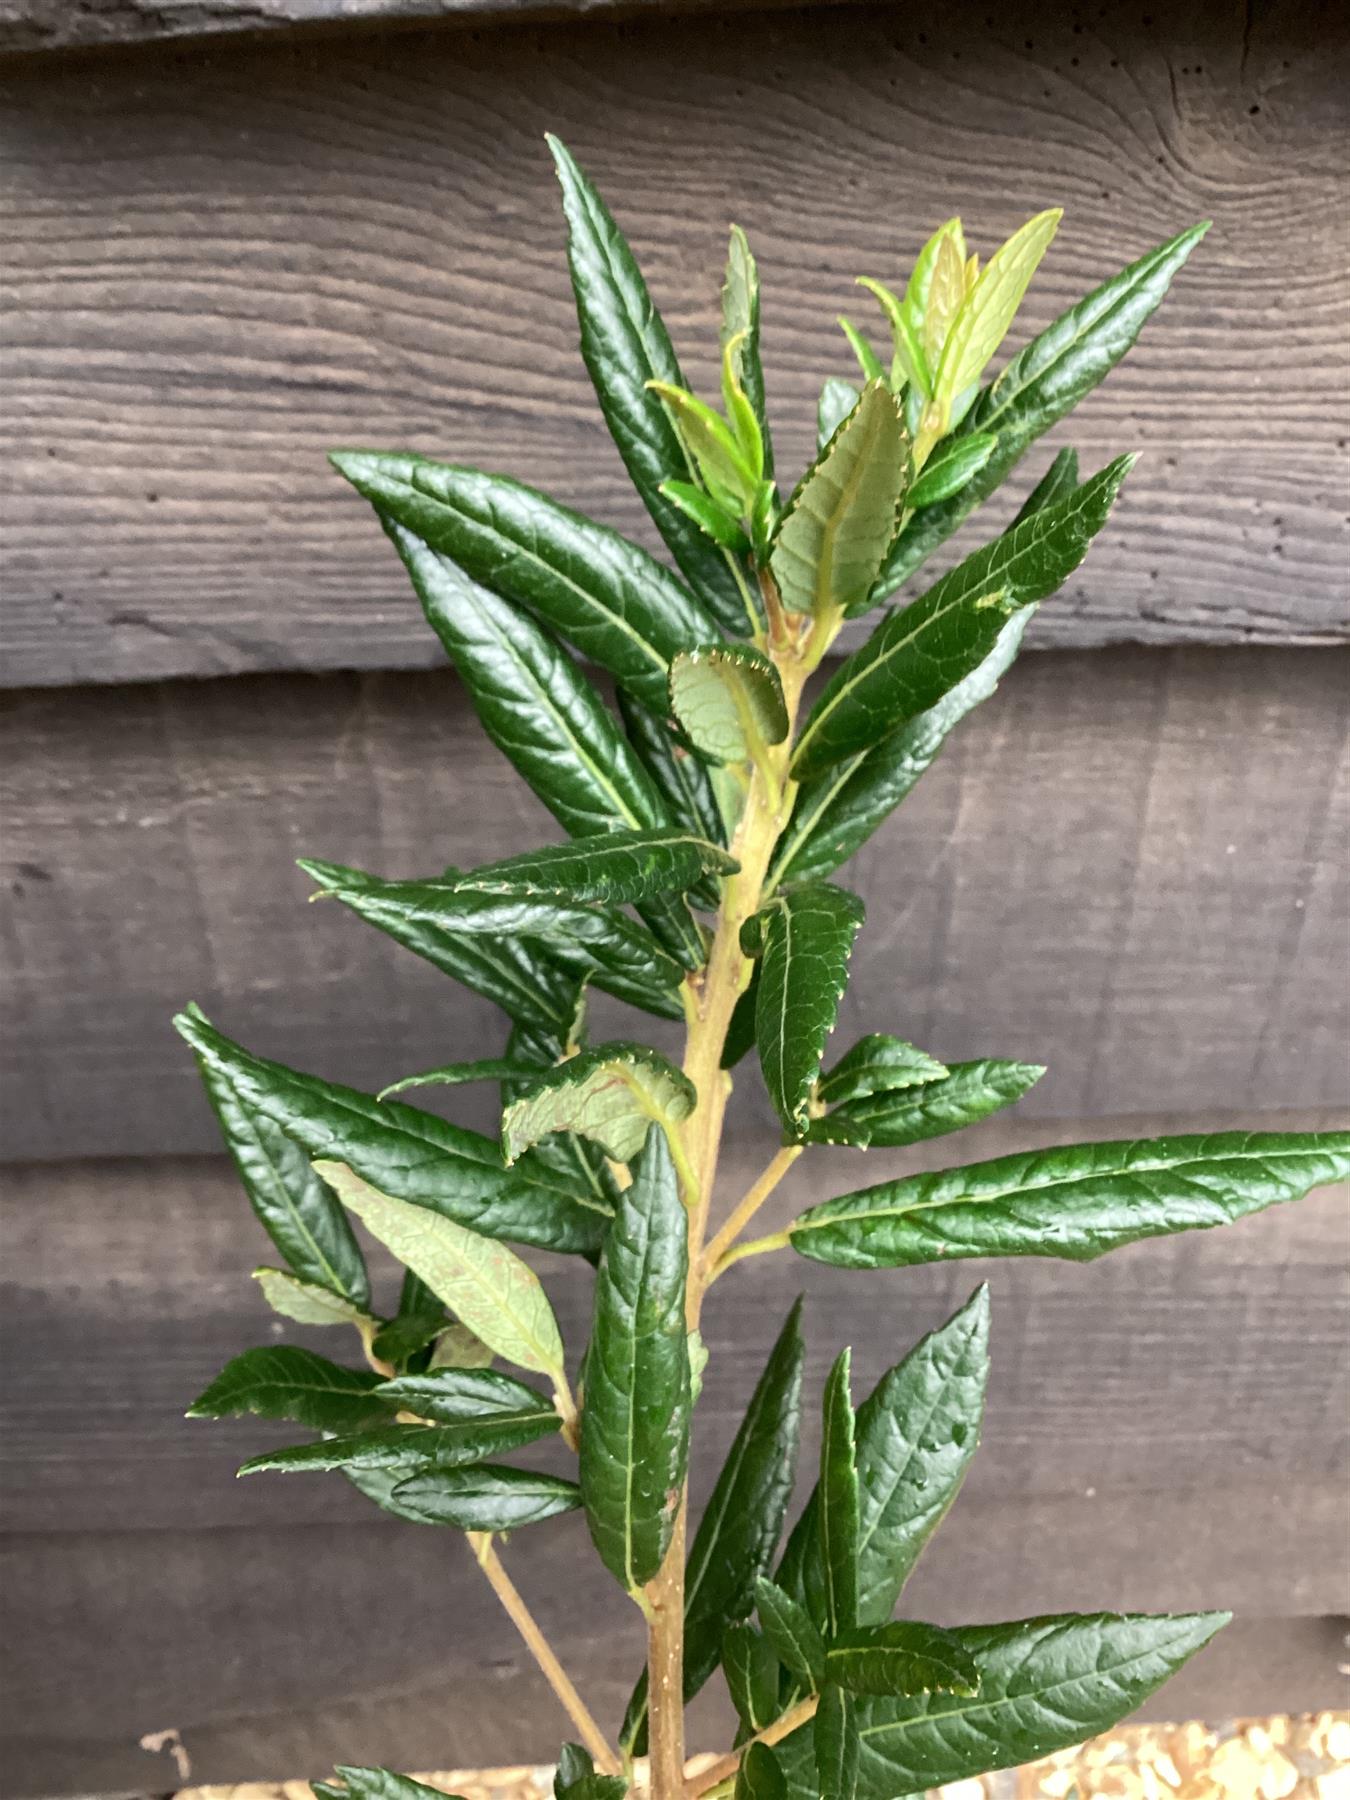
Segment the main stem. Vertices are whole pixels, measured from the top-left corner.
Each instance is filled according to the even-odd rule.
[[[796,792],[787,777],[792,737],[791,727],[783,743],[768,750],[763,763],[753,767],[743,813],[729,849],[740,869],[726,880],[707,964],[691,998],[684,1070],[698,1094],[696,1106],[683,1127],[683,1148],[694,1186],[689,1205],[689,1273],[685,1316],[690,1331],[698,1327],[704,1290],[703,1254],[726,1107],[732,1079],[720,1066],[725,1037],[737,1000],[748,984],[751,965],[740,946],[741,928],[760,906],[765,874]],[[648,1718],[652,1800],[682,1800],[685,1758],[683,1685],[687,1484],[667,1557],[642,1597],[648,1622]],[[794,721],[808,665],[793,654],[778,663],[790,721]]]

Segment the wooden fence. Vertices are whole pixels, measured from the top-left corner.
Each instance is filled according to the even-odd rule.
[[[163,1790],[177,1777],[139,1738],[176,1729],[200,1781],[319,1773],[334,1759],[439,1767],[551,1755],[561,1722],[456,1544],[382,1520],[337,1480],[233,1483],[232,1468],[263,1430],[184,1423],[183,1406],[228,1355],[274,1329],[247,1275],[266,1247],[225,1164],[168,1014],[190,996],[262,1052],[362,1085],[493,1041],[489,1010],[307,893],[292,861],[302,851],[400,873],[507,853],[543,816],[483,741],[367,510],[324,465],[332,444],[397,444],[509,470],[651,541],[600,424],[578,359],[545,128],[563,135],[614,200],[696,381],[710,382],[725,221],[744,223],[762,261],[771,401],[786,466],[806,456],[819,380],[848,366],[833,320],[859,271],[898,279],[925,229],[957,209],[982,247],[1041,205],[1063,202],[1067,222],[1025,313],[1034,328],[1099,278],[1198,216],[1216,224],[1132,357],[1072,423],[1087,465],[1132,447],[1144,456],[1090,562],[1034,625],[1030,652],[852,869],[873,913],[845,1026],[901,1030],[941,1056],[1024,1055],[1051,1067],[1011,1122],[987,1123],[969,1152],[1162,1128],[1333,1123],[1346,1100],[1346,341],[1346,16],[1320,5],[1136,4],[598,10],[324,0],[8,2],[0,6],[7,257],[4,642],[5,1116],[7,1779],[17,1795]],[[913,1605],[942,1619],[1079,1607],[1235,1606],[1243,1617],[1161,1706],[1215,1714],[1335,1703],[1348,1592],[1344,1199],[1326,1193],[1223,1234],[1136,1247],[1091,1270],[1032,1263],[993,1268],[997,1373],[977,1472],[913,1583]],[[761,1357],[799,1283],[810,1295],[811,1379],[846,1329],[864,1382],[961,1300],[981,1269],[856,1278],[765,1259],[717,1309],[695,1489],[705,1491]],[[638,1654],[637,1633],[570,1522],[512,1544],[511,1562],[602,1713],[621,1708]],[[726,1187],[755,1166],[771,1132],[766,1104],[745,1093]],[[564,1328],[582,1328],[587,1283],[561,1264],[547,1270]],[[847,1156],[789,1187],[786,1206],[864,1166]]]

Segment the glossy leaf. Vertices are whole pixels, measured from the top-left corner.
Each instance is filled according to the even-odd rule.
[[[857,1722],[856,1704],[852,1695],[832,1685],[822,1692],[815,1717],[810,1728],[817,1780],[813,1790],[821,1800],[853,1800],[858,1793],[858,1777],[861,1748]]]
[[[775,1583],[761,1577],[755,1588],[756,1607],[766,1635],[783,1665],[804,1679],[813,1691],[819,1689],[826,1677],[825,1647],[817,1626],[803,1606]]]
[[[755,964],[750,983],[739,997],[732,1013],[724,1040],[720,1063],[721,1068],[727,1070],[733,1069],[755,1045],[755,1020],[758,998],[759,965]]]
[[[641,1044],[612,1043],[585,1050],[552,1068],[503,1110],[502,1139],[508,1162],[549,1133],[571,1132],[599,1144],[615,1162],[630,1163],[645,1142],[652,1121],[675,1124],[692,1112],[698,1096],[690,1080],[665,1057]]]
[[[659,797],[594,688],[555,640],[526,615],[482,586],[398,524],[385,525],[407,568],[429,620],[464,681],[485,731],[570,836],[585,838],[615,830],[650,830],[669,824]]]
[[[566,1743],[561,1747],[554,1780],[554,1800],[567,1800],[567,1789],[595,1773],[593,1759],[589,1751],[576,1743]]]
[[[859,402],[824,448],[789,500],[777,528],[769,563],[785,609],[827,619],[865,604],[897,530],[910,476],[910,448],[897,401],[884,385],[873,382],[866,387]]]
[[[1064,500],[1043,508],[969,557],[905,610],[888,615],[866,643],[845,662],[818,700],[799,737],[793,763],[794,772],[804,778],[874,744],[939,701],[986,659],[1010,614],[1053,593],[1082,562],[1095,535],[1102,528],[1134,457],[1118,458]]]
[[[804,1347],[800,1327],[801,1299],[793,1306],[766,1363],[703,1512],[688,1553],[685,1584],[684,1700],[690,1703],[717,1667],[726,1626],[747,1617],[755,1598],[757,1578],[772,1565],[792,1490],[798,1444]],[[640,1756],[646,1749],[647,1684],[645,1671],[630,1701],[621,1734],[622,1744]]]
[[[401,1370],[431,1345],[449,1322],[443,1305],[412,1270],[404,1270],[396,1316],[382,1326],[372,1345],[374,1355]]]
[[[547,952],[539,940],[515,940],[504,937],[469,936],[443,929],[427,921],[382,913],[376,903],[368,913],[361,910],[358,895],[364,889],[378,898],[380,879],[349,868],[306,859],[301,866],[326,890],[329,873],[342,889],[335,897],[402,946],[502,1008],[512,1020],[543,1030],[566,1029],[576,1007],[579,979]],[[450,868],[441,879],[453,881],[460,872]]]
[[[956,1637],[935,1627],[905,1619],[877,1625],[857,1627],[836,1634],[825,1650],[825,1679],[854,1694],[910,1697],[925,1693],[953,1693],[972,1696],[979,1688],[979,1672],[975,1663]]]
[[[379,512],[455,563],[472,579],[506,601],[528,610],[649,705],[663,705],[667,664],[677,652],[716,636],[716,622],[666,567],[612,530],[566,508],[544,494],[508,478],[404,453],[343,451],[330,459]]]
[[[307,1281],[288,1272],[261,1266],[252,1272],[252,1278],[257,1281],[269,1306],[278,1314],[305,1325],[320,1327],[345,1324],[373,1332],[377,1322],[369,1314],[320,1284]]]
[[[511,1411],[527,1415],[541,1408],[552,1411],[550,1402],[529,1385],[503,1373],[485,1368],[442,1367],[434,1371],[400,1376],[380,1384],[379,1398],[434,1423],[448,1424]]]
[[[931,395],[933,378],[915,322],[905,304],[886,286],[873,278],[861,277],[858,284],[870,291],[881,306],[891,329],[894,354],[891,375],[891,386],[897,390],[906,384],[925,398]]]
[[[752,1742],[746,1748],[738,1768],[732,1800],[787,1800],[787,1788],[785,1778],[771,1749],[763,1742]]]
[[[369,1469],[346,1466],[341,1472],[350,1485],[385,1512],[404,1523],[426,1526],[444,1526],[447,1521],[417,1504],[414,1498],[397,1499],[396,1493],[402,1483],[428,1470],[424,1460],[410,1454],[404,1461],[386,1467]]]
[[[506,1532],[576,1509],[582,1504],[580,1490],[573,1482],[551,1475],[485,1462],[466,1467],[429,1469],[397,1483],[391,1497],[404,1514],[427,1523],[451,1525],[463,1531]]]
[[[306,859],[302,866],[319,882],[323,890],[392,935],[428,927],[442,933],[495,942],[512,938],[535,939],[550,953],[608,986],[620,981],[635,994],[676,988],[684,971],[645,928],[618,910],[545,895],[483,893],[460,886],[458,880],[385,881],[358,871]]]
[[[858,1800],[887,1800],[1036,1759],[1106,1731],[1140,1706],[1157,1687],[1221,1628],[1229,1615],[1213,1613],[1171,1616],[1068,1615],[956,1630],[952,1633],[980,1670],[980,1688],[977,1696],[929,1695],[906,1699],[865,1698],[857,1703],[860,1744]],[[811,1784],[809,1734],[798,1731],[778,1747],[795,1800],[820,1792]]]
[[[721,345],[725,356],[728,346],[734,344],[733,368],[755,421],[761,448],[761,473],[766,480],[773,477],[773,453],[768,421],[760,343],[760,286],[756,263],[743,230],[734,224],[730,230],[729,251],[722,291]]]
[[[291,1420],[319,1431],[350,1432],[393,1419],[393,1411],[388,1399],[375,1393],[381,1377],[368,1371],[344,1368],[308,1350],[296,1346],[278,1345],[250,1350],[234,1358],[187,1410],[189,1418],[226,1418],[251,1414],[266,1418]]]
[[[748,1733],[763,1730],[778,1716],[779,1668],[777,1658],[766,1638],[750,1624],[736,1623],[727,1628],[723,1638],[721,1662],[729,1693],[742,1725]]]
[[[661,402],[646,386],[653,378],[686,387],[674,349],[627,242],[592,183],[557,138],[548,139],[561,183],[569,236],[569,264],[580,326],[582,354],[607,424],[634,485],[683,573],[722,628],[741,635],[750,625],[744,601],[726,557],[659,490],[668,479],[692,479],[694,473]]]
[[[1058,452],[1044,474],[1031,491],[1013,520],[1014,526],[1043,508],[1065,498],[1077,488],[1080,482],[1079,465],[1077,452],[1069,446]]]
[[[306,1151],[271,1117],[248,1102],[211,1058],[198,1054],[198,1067],[206,1092],[254,1213],[297,1278],[326,1290],[363,1312],[370,1304],[370,1286],[364,1259],[342,1209],[314,1174]],[[187,1009],[195,1027],[205,1021],[196,1008]]]
[[[742,762],[761,753],[764,746],[779,744],[787,735],[789,723],[780,680],[772,663],[760,652],[747,645],[708,646],[676,657],[670,669],[670,706],[693,747],[722,764]]]
[[[580,1474],[590,1532],[603,1562],[625,1588],[634,1593],[657,1573],[671,1539],[687,1462],[690,1400],[690,1370],[684,1311],[688,1258],[688,1224],[664,1131],[650,1131],[605,1244],[596,1284],[594,1324],[586,1361],[585,1399],[580,1434]]]
[[[566,1800],[623,1800],[630,1791],[628,1783],[622,1777],[590,1773],[565,1789]]]
[[[448,1218],[378,1191],[343,1163],[321,1160],[314,1165],[344,1203],[382,1244],[425,1282],[432,1292],[496,1354],[520,1367],[542,1373],[559,1382],[563,1369],[563,1351],[556,1321],[537,1274],[505,1245],[471,1231]]]
[[[934,376],[934,393],[940,405],[949,406],[979,379],[1008,332],[1028,286],[1054,236],[1063,213],[1057,208],[1042,212],[1026,222],[991,258],[973,285],[950,328]]]
[[[766,1086],[787,1132],[798,1136],[807,1128],[809,1103],[846,983],[848,959],[863,918],[863,904],[854,894],[818,881],[783,890],[761,914],[762,941],[756,1007],[756,1041]]]
[[[380,1102],[390,1096],[424,1086],[454,1086],[485,1082],[531,1079],[537,1074],[537,1067],[505,1058],[487,1058],[474,1061],[452,1063],[403,1077],[381,1090],[377,1098]]]
[[[669,695],[663,697],[658,714],[619,693],[619,709],[629,740],[660,793],[669,813],[685,828],[706,841],[722,845],[726,840],[723,820],[704,767],[676,738],[665,719]]]
[[[966,298],[966,262],[960,218],[945,221],[921,253],[906,291],[905,304],[918,332],[929,368],[937,370],[948,334]]]
[[[1000,679],[1015,658],[1034,607],[1027,607],[1005,622],[993,646],[981,662],[934,705],[872,747],[845,758],[801,785],[789,825],[780,841],[767,885],[769,891],[783,883],[828,875],[851,856],[903,800],[934,761],[950,732],[967,714],[996,691]]]
[[[597,1251],[612,1213],[602,1201],[561,1181],[549,1167],[524,1157],[512,1170],[506,1169],[496,1143],[397,1101],[378,1102],[372,1097],[251,1055],[194,1014],[174,1020],[181,1034],[253,1111],[274,1120],[312,1156],[340,1159],[374,1187],[482,1233],[548,1248],[586,1253]]]
[[[703,490],[688,482],[668,481],[662,484],[661,493],[698,526],[714,543],[738,556],[747,556],[752,548],[751,540],[740,523],[738,512],[728,511]]]
[[[557,896],[579,902],[632,903],[662,892],[687,891],[707,875],[723,876],[736,872],[738,865],[725,849],[676,825],[652,831],[610,833],[607,837],[545,847],[457,876],[455,888],[502,896]]]
[[[792,1246],[813,1259],[847,1267],[891,1267],[968,1257],[1038,1255],[1085,1262],[1137,1239],[1224,1224],[1350,1174],[1350,1133],[1235,1133],[1100,1143],[1029,1152],[939,1173],[912,1176],[826,1202],[801,1216],[790,1228]]]
[[[989,460],[998,444],[993,434],[981,433],[956,438],[941,446],[929,460],[909,491],[906,504],[912,509],[919,509],[949,498],[966,486]]]
[[[856,358],[864,383],[887,380],[886,370],[868,338],[848,318],[840,317],[838,322]],[[852,394],[855,402],[859,392],[855,389]]]
[[[824,1391],[820,1475],[817,1491],[817,1517],[822,1559],[825,1631],[830,1639],[857,1624],[860,1540],[859,1525],[859,1483],[856,1465],[855,1420],[849,1390],[851,1351],[844,1349],[833,1366]]]
[[[858,1409],[856,1421],[856,1463],[859,1485],[859,1623],[867,1625],[887,1622],[922,1549],[953,1503],[978,1444],[989,1368],[989,1298],[983,1286],[950,1321],[921,1340],[900,1363],[887,1372]],[[826,1619],[826,1603],[817,1511],[818,1497],[813,1493],[793,1532],[778,1575],[779,1585],[819,1623]]]
[[[998,437],[998,449],[971,482],[948,500],[925,510],[907,524],[889,555],[873,597],[878,602],[896,590],[959,525],[972,509],[994,492],[1032,442],[1075,407],[1126,354],[1208,226],[1203,223],[1182,232],[1108,280],[1066,312],[1014,357],[1001,374],[981,393],[959,427],[960,434],[993,433]]]
[[[860,397],[860,391],[854,384],[839,378],[829,378],[823,384],[817,405],[817,448],[822,452],[857,404]]]
[[[515,1450],[557,1432],[562,1421],[551,1405],[536,1396],[527,1407],[463,1418],[451,1424],[426,1425],[401,1423],[270,1451],[249,1460],[239,1470],[240,1475],[264,1472],[384,1471],[406,1476],[428,1469],[449,1469],[480,1462],[486,1457]]]
[[[908,1092],[882,1092],[843,1103],[825,1116],[812,1121],[806,1135],[809,1142],[845,1144],[860,1147],[901,1147],[960,1130],[1020,1099],[1046,1072],[1042,1066],[993,1059],[952,1065],[944,1078]]]
[[[459,1796],[447,1796],[443,1791],[406,1776],[382,1768],[344,1765],[338,1765],[337,1771],[351,1800],[460,1800]],[[323,1800],[340,1800],[341,1791],[331,1783],[310,1783],[314,1791]]]
[[[712,499],[722,509],[740,518],[750,511],[759,477],[732,429],[714,409],[679,385],[657,381],[647,384],[666,407],[689,460]]]
[[[869,1034],[858,1041],[817,1083],[816,1094],[818,1101],[831,1105],[936,1082],[949,1074],[947,1067],[906,1041],[884,1034]]]

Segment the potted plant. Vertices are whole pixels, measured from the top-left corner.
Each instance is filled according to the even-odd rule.
[[[1127,350],[1206,228],[1187,229],[1104,282],[982,383],[1060,218],[1041,212],[982,264],[950,219],[924,245],[903,294],[867,279],[891,338],[886,354],[846,320],[861,380],[824,384],[817,458],[785,496],[777,482],[760,356],[757,268],[743,233],[733,229],[722,301],[720,406],[691,394],[628,244],[577,163],[556,141],[584,356],[607,424],[676,567],[516,481],[399,452],[341,451],[334,464],[374,506],[491,739],[555,816],[564,840],[469,872],[440,864],[412,881],[315,860],[301,863],[319,890],[504,1010],[502,1055],[410,1075],[374,1097],[254,1056],[190,1008],[179,1018],[253,1205],[286,1266],[256,1272],[267,1301],[288,1319],[356,1329],[364,1367],[281,1345],[245,1351],[193,1405],[195,1417],[254,1413],[308,1427],[313,1440],[254,1457],[244,1471],[338,1471],[397,1518],[458,1530],[529,1644],[579,1739],[561,1752],[559,1800],[617,1800],[643,1775],[655,1797],[889,1799],[1045,1754],[1113,1725],[1214,1634],[1224,1617],[1079,1615],[949,1629],[892,1616],[909,1570],[958,1489],[978,1439],[987,1366],[988,1300],[983,1287],[854,1408],[846,1349],[825,1383],[819,1475],[784,1544],[803,1391],[799,1306],[784,1323],[703,1517],[687,1520],[686,1468],[704,1355],[699,1320],[712,1292],[747,1257],[777,1253],[872,1270],[957,1258],[1036,1255],[1085,1260],[1148,1236],[1216,1225],[1301,1194],[1350,1170],[1350,1134],[1235,1133],[1047,1149],[892,1179],[816,1204],[779,1231],[754,1235],[754,1217],[792,1163],[836,1145],[901,1147],[958,1130],[1017,1100],[1042,1070],[993,1058],[948,1066],[900,1036],[874,1034],[826,1058],[864,907],[835,874],[919,780],[960,718],[994,691],[1033,613],[1080,564],[1129,472],[1127,455],[1084,477],[1070,449],[1053,458],[1009,526],[896,607],[805,696],[843,626],[886,602]],[[499,1547],[506,1534],[583,1507],[598,1556],[646,1621],[649,1656],[617,1733],[597,1724],[510,1580]],[[782,1126],[782,1147],[725,1219],[710,1212],[731,1072],[754,1059]],[[540,1279],[513,1245],[568,1252],[596,1265],[590,1342],[569,1357]],[[742,1724],[736,1743],[697,1779],[686,1775],[684,1705],[721,1668]],[[592,987],[686,1028],[680,1062],[636,1040],[590,1042],[585,1002]],[[500,1144],[409,1103],[409,1090],[475,1081],[501,1086]],[[406,1267],[397,1308],[375,1306],[353,1219]],[[419,1784],[384,1770],[348,1767],[320,1795],[417,1800]],[[567,1474],[501,1460],[543,1438],[561,1439]],[[582,663],[612,678],[612,710]]]

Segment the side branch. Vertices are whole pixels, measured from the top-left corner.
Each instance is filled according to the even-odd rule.
[[[471,1532],[467,1535],[476,1560],[528,1648],[600,1771],[607,1774],[620,1774],[619,1760],[569,1678],[504,1568],[493,1546],[491,1534]]]
[[[750,1739],[738,1749],[725,1755],[686,1784],[684,1790],[685,1800],[699,1800],[738,1772],[743,1755],[751,1743],[760,1743],[768,1747],[780,1742],[794,1731],[811,1720],[817,1710],[818,1696],[813,1695],[799,1703],[783,1716]]]
[[[782,1146],[709,1243],[703,1255],[703,1281],[707,1282],[721,1259],[776,1187],[803,1150],[803,1144]]]

